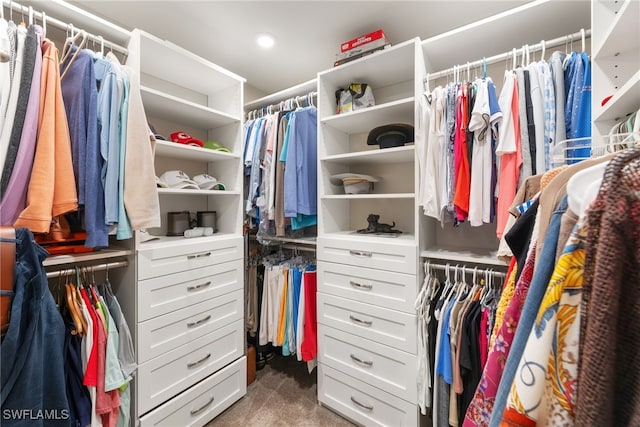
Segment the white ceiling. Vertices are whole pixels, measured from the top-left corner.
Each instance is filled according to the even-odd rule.
[[[69,2],[127,29],[140,28],[161,38],[169,40],[247,79],[247,83],[254,88],[254,96],[268,94],[314,78],[317,72],[331,67],[342,42],[382,27],[391,43],[398,43],[414,37],[427,38],[523,4],[531,0],[510,0],[488,1],[475,0],[381,1],[144,1],[103,1],[85,0]],[[257,35],[264,32],[272,34],[276,40],[276,46],[267,52],[257,46],[255,40]]]
[[[377,29],[382,28],[393,45],[415,37],[425,39],[531,2],[533,0],[443,0],[395,1],[357,0],[353,1],[311,0],[272,1],[268,0],[203,1],[132,0],[15,0],[20,4],[33,7],[65,22],[70,22],[95,34],[102,34],[107,39],[126,45],[129,30],[139,28],[183,47],[247,79],[245,102],[315,79],[317,73],[331,67],[342,42]],[[493,37],[504,36],[505,40],[499,40],[476,57],[499,53],[504,45],[511,46],[511,41],[529,43],[531,34],[557,37],[564,34],[562,27],[571,32],[590,26],[590,0],[536,0],[553,2],[562,7],[549,9],[562,11],[561,16],[538,17],[524,27],[518,27],[517,33],[490,28]],[[269,33],[276,38],[276,46],[269,50],[260,49],[255,42],[259,33]],[[105,20],[101,24],[93,18],[87,19],[83,10]],[[545,22],[549,24],[557,34],[550,34],[544,28]],[[465,50],[461,44],[458,49]]]

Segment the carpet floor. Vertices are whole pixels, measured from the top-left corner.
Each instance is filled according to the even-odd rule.
[[[275,356],[264,368],[256,372],[256,380],[247,387],[247,394],[241,399],[209,423],[205,427],[279,427],[283,426],[300,427],[349,427],[355,425],[330,410],[319,405],[317,398],[317,368],[309,374],[306,363],[296,361],[294,357]]]

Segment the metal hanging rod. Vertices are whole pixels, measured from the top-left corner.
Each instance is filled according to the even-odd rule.
[[[92,271],[102,271],[110,269],[123,268],[129,265],[128,261],[120,261],[116,262],[113,262],[94,265],[87,267]],[[54,278],[62,276],[71,275],[77,273],[75,268],[70,269],[66,269],[50,271],[47,272],[47,278]]]
[[[506,273],[499,271],[495,271],[490,268],[471,268],[467,266],[458,264],[451,264],[450,262],[449,267],[450,275],[454,276],[456,269],[460,272],[464,270],[465,274],[472,275],[475,270],[477,275],[483,275],[488,272],[495,277],[504,279],[506,277]],[[429,269],[441,271],[446,271],[446,264],[435,263],[430,261],[428,262],[424,262],[424,267],[428,266]]]
[[[578,40],[582,40],[582,49],[584,52],[585,46],[585,38],[591,36],[591,29],[583,30],[578,32],[546,41],[544,40],[538,43],[531,45],[525,45],[518,49],[515,48],[511,51],[459,65],[440,71],[434,73],[430,73],[423,79],[425,83],[432,80],[444,77],[457,71],[470,70],[468,69],[479,67],[512,59],[515,63],[518,50],[527,55],[533,52],[542,51],[543,58],[546,49],[563,45]]]
[[[300,103],[306,103],[306,106],[313,105],[317,105],[317,91],[313,91],[306,94],[287,98],[277,103],[258,108],[247,112],[247,118],[252,119],[266,115],[294,108],[297,106],[304,106]]]
[[[31,6],[27,7],[10,0],[3,0],[3,6],[8,8],[11,11],[17,11],[23,16],[28,16],[31,24],[33,21],[34,17],[39,19],[43,24],[43,28],[46,36],[46,29],[47,25],[52,25],[60,29],[71,32],[76,31],[84,31],[89,39],[98,43],[110,50],[118,51],[126,56],[128,55],[128,49],[115,43],[106,40],[101,36],[92,34],[84,30],[76,28],[72,24],[61,21],[55,18],[50,17],[43,12],[35,11]]]

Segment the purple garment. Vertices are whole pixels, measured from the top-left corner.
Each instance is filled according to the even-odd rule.
[[[12,174],[7,186],[0,208],[0,220],[2,224],[13,224],[26,206],[26,197],[35,154],[38,125],[40,91],[41,87],[42,53],[41,44],[42,28],[35,26],[37,43],[34,69],[21,138]]]

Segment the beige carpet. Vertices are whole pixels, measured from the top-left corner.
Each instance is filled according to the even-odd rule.
[[[206,427],[248,427],[252,426],[269,427],[291,426],[298,427],[346,427],[354,425],[330,410],[320,406],[317,400],[317,368],[309,375],[306,363],[296,361],[295,357],[287,357],[277,356],[269,361],[264,369],[257,371],[256,380],[247,387],[247,395],[241,399],[209,423]]]

